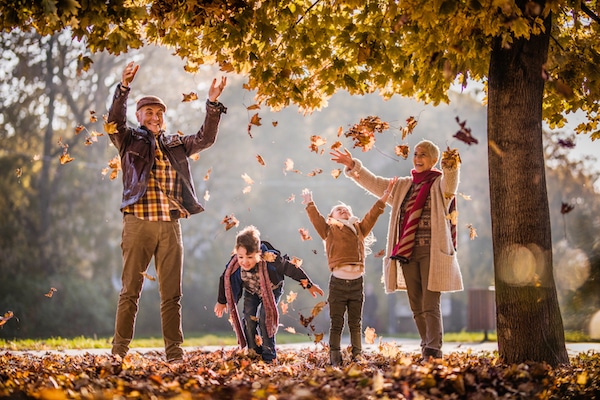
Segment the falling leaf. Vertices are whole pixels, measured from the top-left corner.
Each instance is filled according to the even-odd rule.
[[[241,175],[246,184],[250,185],[254,184],[254,182],[250,176],[245,173]]]
[[[316,168],[306,175],[310,177],[315,176],[322,173],[324,171],[320,168]]]
[[[280,305],[280,309],[281,307],[282,314],[287,314],[288,312],[289,304],[285,302],[281,302]]]
[[[260,165],[265,166],[265,162],[261,155],[257,154],[256,158]]]
[[[16,168],[15,171],[16,176],[19,178],[22,176],[23,172],[22,168]]]
[[[375,253],[374,257],[376,258],[380,258],[384,256],[385,254],[385,249],[381,249],[381,250],[376,253]]]
[[[561,214],[566,214],[570,212],[574,209],[575,205],[562,202],[561,203]]]
[[[314,341],[312,341],[316,344],[320,343],[323,339],[324,337],[324,333],[319,333],[314,335]]]
[[[0,318],[0,326],[3,326],[6,322],[12,318],[13,318],[14,314],[12,311],[8,311],[1,317]]]
[[[253,115],[250,120],[250,124],[258,126],[261,126],[261,121],[260,123],[261,118],[257,115],[259,114],[257,113]]]
[[[256,334],[255,337],[255,342],[258,347],[262,346],[263,341],[261,336],[258,334]]]
[[[472,224],[467,224],[466,226],[469,230],[469,236],[470,240],[474,240],[477,236],[477,234],[476,230],[473,226]]]
[[[294,334],[296,334],[296,331],[294,327],[286,327],[284,330],[289,333]]]
[[[206,190],[204,195],[203,197],[204,201],[208,202],[210,198],[210,195],[208,190]]]
[[[105,122],[103,126],[104,131],[108,134],[114,134],[118,133],[117,126],[116,122],[112,121],[113,122]]]
[[[457,210],[453,210],[450,214],[446,216],[446,219],[450,220],[452,225],[456,225],[457,224],[458,212]]]
[[[195,92],[191,92],[187,94],[183,93],[183,97],[182,102],[189,102],[193,101],[198,100],[198,96]]]
[[[471,200],[471,196],[469,195],[467,195],[462,193],[458,193],[463,199],[469,201]]]
[[[297,257],[293,256],[290,261],[293,264],[297,267],[300,268],[303,262],[303,260]]]
[[[180,130],[178,130],[177,133],[178,136],[185,136],[185,134]]]
[[[365,338],[365,342],[368,344],[374,344],[376,339],[377,335],[374,328],[370,327],[366,327],[364,333]]]
[[[146,272],[140,272],[144,278],[149,279],[151,281],[156,281],[156,278],[155,277],[151,275]]]
[[[560,139],[557,141],[558,145],[559,145],[564,148],[568,148],[571,149],[576,147],[575,142],[571,139]]]
[[[277,127],[278,123],[278,121],[272,121],[272,125],[273,127]]]
[[[239,225],[239,221],[234,217],[234,214],[230,214],[232,215],[225,216],[221,223],[225,225],[225,230],[227,231],[230,229]]]
[[[66,151],[66,148],[65,151],[60,157],[60,164],[64,165],[74,160]]]
[[[245,186],[242,191],[243,194],[246,194],[251,192],[252,188],[249,184],[248,186]]]
[[[267,251],[262,253],[262,259],[266,261],[267,262],[273,262],[276,260],[277,256],[274,252],[271,252]]]
[[[410,149],[408,145],[396,145],[394,151],[396,155],[401,157],[406,160],[408,158],[410,151]]]
[[[312,238],[309,233],[307,229],[303,228],[301,228],[298,230],[301,236],[302,241],[312,240]]]
[[[295,202],[295,194],[292,193],[286,200],[287,203],[294,202]]]
[[[317,135],[312,135],[310,138],[310,143],[309,148],[312,152],[319,153],[319,146],[326,144],[326,140],[321,137]]]
[[[325,301],[320,301],[315,305],[311,311],[311,316],[316,317],[323,309],[327,304],[327,302]]]
[[[194,153],[189,156],[190,159],[194,161],[198,161],[200,158],[200,154],[198,153]]]
[[[496,142],[492,140],[488,140],[489,148],[490,146],[491,150],[499,156],[502,157],[504,156],[504,151],[500,148]]]
[[[353,125],[348,131],[344,133],[345,137],[351,138],[354,142],[353,148],[359,147],[364,152],[371,150],[375,143],[375,138],[374,133],[376,132],[380,133],[389,128],[389,124],[380,120],[380,118],[376,116],[368,116],[368,117],[361,119],[358,124]]]
[[[337,133],[337,137],[341,137],[341,136],[343,133],[343,128],[340,126],[338,129]]]
[[[417,125],[417,120],[412,116],[406,119],[407,126],[406,124],[406,126],[402,128],[402,140],[404,140],[408,134],[412,134],[413,131]]]
[[[53,296],[54,292],[58,291],[57,290],[56,288],[52,287],[51,287],[49,291],[45,294],[46,297],[51,298]]]
[[[204,177],[204,181],[208,181],[211,173],[212,171],[212,167],[208,169]]]
[[[253,136],[251,132],[252,126],[252,124],[250,123],[248,123],[247,128],[247,133],[252,140]]]
[[[254,104],[252,105],[247,107],[246,109],[249,110],[254,110],[259,109],[261,108],[259,104]]]
[[[331,150],[336,150],[342,147],[342,143],[340,141],[337,141],[332,145],[330,147]]]
[[[305,317],[304,315],[300,314],[300,322],[304,327],[308,327],[311,322],[312,322],[314,318],[313,316],[309,317]]]
[[[108,162],[108,168],[103,169],[102,171],[102,175],[105,176],[110,170],[110,174],[109,179],[114,180],[118,175],[118,173],[121,169],[121,165],[120,158],[119,156],[115,156],[110,160]]]
[[[298,292],[290,291],[287,296],[286,298],[286,302],[289,304],[293,303],[296,300]]]
[[[472,136],[471,131],[471,129],[466,127],[466,120],[461,122],[458,116],[454,118],[459,125],[461,129],[454,135],[452,136],[464,142],[469,145],[474,144],[478,144],[478,140]]]
[[[331,171],[331,176],[335,179],[336,179],[341,175],[342,171],[341,169],[335,169]]]
[[[81,133],[85,128],[83,125],[80,125],[76,126],[75,130],[75,134],[77,135]]]

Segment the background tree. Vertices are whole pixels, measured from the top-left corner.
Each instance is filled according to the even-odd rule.
[[[72,26],[74,37],[84,38],[89,49],[119,52],[143,45],[141,38],[175,47],[176,53],[188,61],[187,70],[194,71],[203,63],[217,63],[224,69],[248,76],[248,88],[256,89],[257,101],[277,109],[294,103],[309,111],[324,106],[327,98],[341,88],[354,95],[378,91],[385,97],[398,94],[436,103],[448,100],[447,91],[454,81],[465,86],[470,78],[488,83],[491,210],[493,229],[500,355],[507,363],[531,359],[557,364],[568,361],[552,270],[551,235],[541,139],[542,116],[554,127],[565,123],[563,112],[583,109],[588,119],[575,130],[598,136],[598,51],[597,47],[598,3],[561,1],[424,1],[331,1],[273,3],[234,0],[226,2],[176,2],[164,0],[133,6],[107,4],[81,6],[74,1],[59,8],[36,6],[3,8],[3,29],[39,27],[44,35]],[[527,223],[518,226],[509,215]],[[525,314],[535,319],[524,322]]]

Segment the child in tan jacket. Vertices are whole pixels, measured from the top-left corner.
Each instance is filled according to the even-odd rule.
[[[341,337],[344,326],[344,317],[347,311],[353,360],[362,353],[362,313],[364,301],[364,290],[363,277],[365,269],[365,258],[370,245],[374,240],[372,230],[378,218],[384,211],[391,187],[396,181],[392,178],[388,188],[367,213],[362,220],[352,214],[352,210],[348,205],[341,203],[333,207],[327,218],[320,213],[312,199],[312,192],[305,188],[302,193],[303,199],[302,204],[306,204],[306,211],[317,233],[324,241],[329,270],[331,271],[328,300],[330,311],[330,329],[329,333],[330,361],[332,365],[337,366],[342,363],[341,347]]]

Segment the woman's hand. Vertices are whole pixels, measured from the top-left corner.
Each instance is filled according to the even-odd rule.
[[[338,163],[342,164],[348,168],[351,169],[354,167],[355,163],[350,152],[346,149],[345,148],[343,153],[337,149],[330,152],[331,157],[332,156],[331,160]]]

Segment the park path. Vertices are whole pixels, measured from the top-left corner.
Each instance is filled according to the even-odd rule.
[[[490,341],[472,343],[458,342],[445,342],[442,349],[446,355],[453,352],[469,352],[473,354],[479,354],[492,353],[498,350],[497,342]],[[101,349],[76,349],[54,350],[30,350],[22,351],[0,350],[0,352],[21,353],[25,353],[37,356],[42,356],[49,353],[69,355],[94,354],[110,354],[110,349],[105,348]],[[396,339],[383,339],[381,343],[387,343],[397,345],[400,351],[411,353],[421,353],[418,339]],[[566,348],[570,356],[575,356],[581,353],[593,352],[600,353],[600,343],[590,342],[582,343],[567,343]],[[277,348],[281,350],[292,350],[309,349],[322,350],[324,346],[311,342],[301,342],[303,343],[283,344],[277,344]],[[237,346],[218,346],[213,346],[189,347],[184,347],[184,351],[206,351],[210,352],[225,349],[230,349]],[[164,348],[133,348],[129,352],[137,352],[142,354],[148,352],[163,352]],[[368,352],[378,352],[379,341],[377,339],[376,344],[363,344],[363,351]],[[348,338],[343,338],[342,345],[349,342]]]

